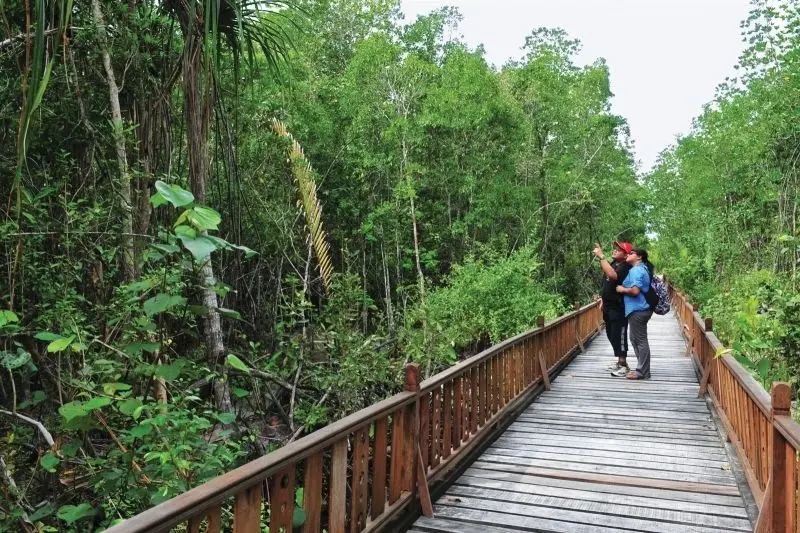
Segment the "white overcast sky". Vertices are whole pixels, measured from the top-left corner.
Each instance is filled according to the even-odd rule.
[[[655,161],[659,152],[675,141],[675,136],[689,132],[692,119],[701,113],[703,105],[713,99],[716,86],[735,73],[733,68],[743,48],[740,23],[749,13],[749,0],[450,0],[401,0],[407,22],[444,5],[458,7],[464,17],[458,31],[470,46],[483,44],[490,63],[500,68],[509,58],[519,58],[525,38],[536,27],[561,27],[584,44],[579,63],[586,64],[599,57],[605,58],[610,68],[613,111],[628,120],[642,171],[648,170]]]

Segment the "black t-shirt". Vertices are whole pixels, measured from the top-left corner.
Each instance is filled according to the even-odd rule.
[[[613,308],[618,309],[623,308],[623,295],[616,292],[616,286],[621,285],[632,266],[624,261],[619,263],[613,260],[610,264],[617,274],[617,280],[612,280],[604,276],[602,284],[602,289],[601,293],[604,306],[606,309]]]

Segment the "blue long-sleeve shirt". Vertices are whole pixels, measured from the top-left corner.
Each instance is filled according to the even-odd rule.
[[[639,287],[640,291],[638,295],[634,296],[627,294],[624,295],[625,316],[627,317],[636,311],[650,310],[650,307],[645,298],[644,294],[650,290],[650,276],[647,267],[641,263],[631,268],[623,283],[623,287],[630,288],[635,286]]]

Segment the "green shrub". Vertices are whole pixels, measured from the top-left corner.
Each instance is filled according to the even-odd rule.
[[[774,380],[787,380],[796,383],[800,370],[800,354],[797,349],[800,344],[800,295],[791,291],[787,280],[768,271],[762,270],[737,277],[735,281],[708,300],[702,308],[703,315],[713,317],[715,332],[722,342],[731,347],[737,359],[752,370],[764,387],[768,389]]]
[[[563,297],[548,291],[537,275],[540,264],[533,248],[527,246],[507,256],[489,254],[480,260],[472,257],[454,268],[445,286],[429,293],[426,308],[420,305],[410,314],[401,334],[408,357],[414,360],[425,362],[427,368],[437,368],[454,363],[462,351],[469,348],[494,343],[529,329],[535,325],[536,317],[540,315],[550,318],[556,317],[566,309]],[[424,321],[427,327],[420,327]]]

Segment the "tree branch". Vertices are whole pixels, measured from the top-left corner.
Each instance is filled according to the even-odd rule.
[[[0,49],[10,45],[16,41],[21,41],[27,39],[31,39],[35,37],[35,33],[24,34],[24,33],[0,41]],[[61,28],[54,28],[44,32],[44,35],[47,36],[55,34],[59,32]]]
[[[19,413],[15,413],[0,408],[0,413],[8,415],[17,417],[37,427],[44,438],[51,448],[54,444],[54,440],[50,432],[46,429],[42,423],[36,420],[26,416]]]

